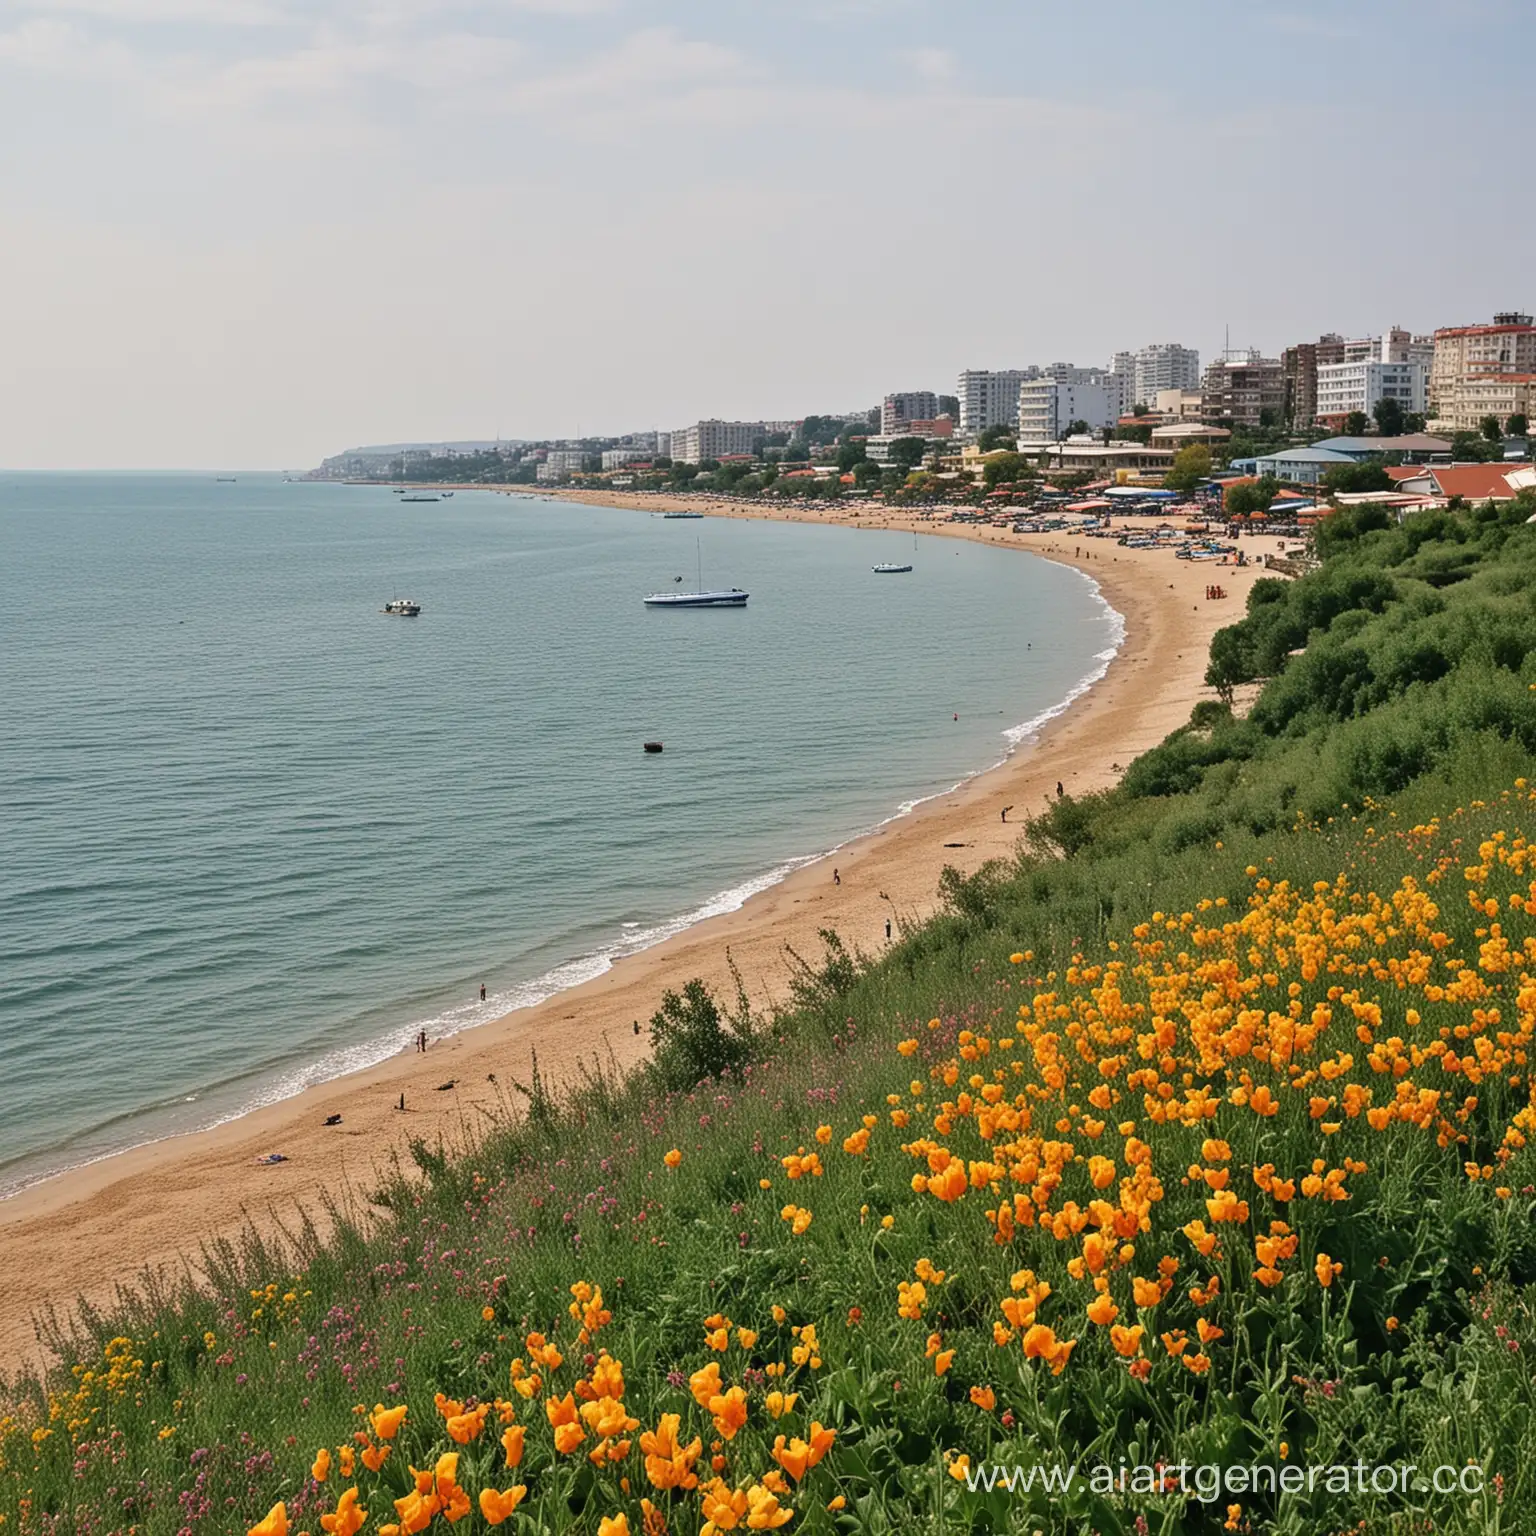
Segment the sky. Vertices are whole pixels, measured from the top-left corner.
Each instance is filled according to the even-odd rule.
[[[1211,357],[1225,343],[1277,350],[1325,331],[1426,330],[1536,306],[1536,199],[1529,194],[1526,75],[1507,61],[1525,48],[1531,0],[1283,0],[1101,0],[1093,6],[1009,0],[0,0],[0,466],[15,468],[307,468],[348,446],[396,441],[612,434],[712,417],[770,419],[869,406],[890,390],[952,391],[960,368],[1106,362],[1111,351],[1175,339]]]

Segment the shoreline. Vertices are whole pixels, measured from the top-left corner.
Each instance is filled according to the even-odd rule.
[[[0,1313],[0,1362],[39,1354],[30,1318],[51,1304],[67,1312],[78,1294],[99,1302],[149,1269],[179,1276],[200,1243],[235,1232],[248,1220],[273,1224],[324,1194],[359,1207],[373,1171],[410,1138],[462,1142],[504,1098],[495,1076],[525,1077],[532,1049],[546,1078],[558,1083],[596,1052],[627,1068],[646,1053],[630,1022],[650,1017],[663,990],[697,974],[718,991],[730,985],[727,945],[756,1004],[783,991],[785,945],[815,953],[817,928],[835,927],[850,945],[879,952],[887,919],[911,922],[934,911],[940,869],[949,862],[967,872],[1014,849],[1021,820],[1061,783],[1078,792],[1106,786],[1134,756],[1184,722],[1199,696],[1210,634],[1241,614],[1246,590],[1263,566],[1221,568],[1228,602],[1202,601],[1210,570],[1159,551],[1133,551],[1087,539],[1074,556],[1068,534],[1018,535],[985,526],[937,524],[899,509],[763,506],[648,493],[594,493],[467,487],[648,511],[688,509],[711,515],[923,532],[1022,550],[1075,567],[1097,583],[1101,599],[1122,617],[1122,638],[1112,658],[1032,731],[1024,721],[1003,759],[782,875],[730,909],[704,918],[643,949],[616,956],[600,975],[436,1042],[424,1057],[407,1051],[204,1130],[166,1137],[53,1175],[0,1202],[0,1230],[13,1265]],[[254,1159],[278,1149],[290,1160],[262,1167]],[[826,865],[835,857],[844,880],[833,886]],[[1011,823],[997,815],[1003,804],[1019,810]],[[175,1212],[166,1210],[166,1191],[176,1189]]]

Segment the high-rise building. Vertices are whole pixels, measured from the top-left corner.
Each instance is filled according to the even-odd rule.
[[[1530,315],[1511,311],[1495,314],[1492,324],[1441,328],[1434,333],[1428,400],[1432,415],[1459,430],[1475,430],[1484,415],[1501,415],[1496,403],[1511,395],[1510,381],[1536,376],[1536,328]],[[1495,407],[1478,411],[1479,404]]]
[[[962,435],[973,437],[992,426],[1013,426],[1017,416],[1020,384],[1040,376],[1037,368],[1005,370],[966,370],[959,375],[956,392],[960,410],[959,424]]]
[[[1427,400],[1427,369],[1421,361],[1389,361],[1367,358],[1320,365],[1316,371],[1317,384],[1314,421],[1320,425],[1341,428],[1348,414],[1356,412],[1372,415],[1378,403],[1385,399],[1393,401],[1406,413],[1424,413]]]
[[[671,458],[678,463],[698,463],[705,460],[713,460],[729,454],[751,454],[764,434],[761,422],[730,422],[718,420],[706,420],[673,431],[670,435]]]
[[[1043,377],[1021,383],[1018,394],[1017,439],[1021,450],[1059,441],[1074,422],[1082,421],[1092,433],[1114,425],[1122,413],[1118,384],[1109,382],[1112,376],[1099,369],[1078,369],[1056,364],[1066,374],[1093,377]]]
[[[932,420],[939,415],[937,394],[930,391],[909,391],[889,394],[883,399],[881,415],[881,433],[886,436],[901,435],[909,423],[916,420]]]
[[[1197,389],[1201,383],[1199,352],[1176,343],[1160,343],[1143,346],[1136,354],[1134,405],[1147,405],[1164,389]]]
[[[1282,364],[1278,359],[1265,359],[1254,349],[1232,350],[1206,368],[1202,382],[1202,418],[1210,422],[1226,422],[1252,427],[1281,424],[1285,398]]]

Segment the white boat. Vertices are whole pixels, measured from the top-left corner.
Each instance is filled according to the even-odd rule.
[[[702,582],[702,562],[700,548],[698,572],[698,588],[691,592],[655,593],[643,599],[644,605],[650,607],[679,608],[742,608],[747,604],[749,593],[739,588],[723,590],[704,590]]]
[[[685,510],[664,511],[661,515],[665,520],[689,520],[702,519],[704,514],[697,511]]]
[[[412,617],[418,616],[421,612],[420,604],[410,599],[397,599],[387,601],[382,611],[385,615]]]
[[[875,574],[890,574],[911,573],[914,568],[911,563],[903,564],[885,562],[876,564],[871,568]]]

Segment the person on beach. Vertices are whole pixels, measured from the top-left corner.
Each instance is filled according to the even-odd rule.
[[[1001,822],[1007,823],[1008,814],[1014,807],[1010,804],[1001,808]]]
[[[885,935],[888,942],[890,941],[892,934],[892,925],[891,921],[888,917],[885,922]]]
[[[1064,788],[1062,782],[1058,780],[1056,788],[1058,798],[1064,798]]]
[[[833,882],[835,886],[841,886],[840,873],[838,869],[834,867],[833,876]]]
[[[481,983],[479,989],[479,997],[482,1002],[486,999],[486,987],[484,983]]]

